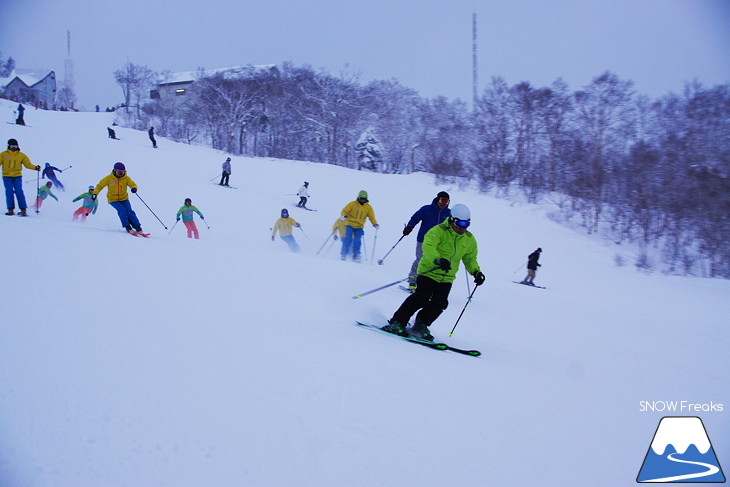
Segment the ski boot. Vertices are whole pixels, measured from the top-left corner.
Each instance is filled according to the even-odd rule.
[[[10,216],[14,215],[14,209],[8,209],[8,211],[4,214]]]
[[[24,207],[23,209],[21,209],[19,214],[17,215],[23,217],[29,216],[27,215],[27,211]]]
[[[409,332],[410,336],[420,339],[428,341],[433,341],[434,337],[430,333],[427,325],[420,323],[415,323],[411,328]]]
[[[380,329],[389,333],[404,337],[408,336],[408,332],[406,330],[405,326],[395,321],[390,320],[388,325],[384,326]]]

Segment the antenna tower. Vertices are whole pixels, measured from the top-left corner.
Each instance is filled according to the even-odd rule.
[[[473,108],[476,109],[477,100],[478,94],[478,80],[477,57],[477,14],[473,12],[472,23],[472,82]]]

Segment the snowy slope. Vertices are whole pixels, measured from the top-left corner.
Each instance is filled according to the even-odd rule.
[[[118,142],[105,137],[113,114],[29,111],[25,115],[30,127],[0,126],[2,142],[13,136],[34,163],[74,167],[58,176],[68,189],[29,218],[0,217],[3,253],[0,337],[0,487],[93,486],[408,486],[412,485],[595,486],[632,485],[663,412],[641,412],[639,402],[670,400],[725,404],[724,412],[674,412],[702,417],[721,465],[730,465],[730,403],[728,369],[730,282],[648,275],[612,263],[617,248],[549,221],[545,207],[513,203],[456,187],[436,186],[426,174],[400,176],[363,173],[315,163],[233,157],[232,191],[211,184],[227,154],[158,138],[159,149],[153,150],[145,132],[117,128]],[[452,344],[483,351],[480,359],[436,351],[353,326],[354,319],[384,323],[406,296],[395,286],[355,301],[351,296],[406,277],[413,256],[415,233],[401,241],[382,266],[372,265],[397,241],[409,216],[442,189],[471,208],[480,264],[488,279],[467,309],[452,338],[448,335],[468,295],[466,278],[455,281],[449,307],[431,329],[435,336]],[[169,229],[186,196],[203,212],[210,229],[198,220],[201,240],[187,239],[180,223],[169,234],[135,195],[130,200],[151,239],[133,238],[122,232],[115,211],[101,198],[99,211],[83,224],[71,222],[73,198],[108,174],[114,162],[124,161],[144,200]],[[317,255],[342,207],[362,189],[367,189],[381,228],[366,227],[367,263],[340,262],[339,243]],[[295,234],[303,253],[291,254],[281,240],[270,241],[270,229],[284,206],[304,227]],[[544,249],[537,281],[549,289],[532,289],[511,283],[523,277],[525,257],[539,245]],[[304,180],[310,181],[312,213],[296,209],[294,194]],[[34,173],[24,172],[26,195],[35,195]],[[9,121],[14,105],[2,100],[0,110]]]

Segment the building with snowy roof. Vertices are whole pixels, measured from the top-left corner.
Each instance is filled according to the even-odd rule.
[[[0,86],[2,86],[3,97],[21,102],[30,103],[35,103],[51,105],[55,103],[57,89],[55,72],[51,70],[27,69],[15,69],[8,78],[0,80]]]
[[[255,74],[279,72],[274,64],[267,65],[251,65],[207,70],[201,69],[194,71],[189,71],[173,73],[167,73],[157,84],[157,88],[150,91],[150,99],[168,99],[187,95],[189,90],[195,82],[197,80],[203,77],[210,77],[221,76],[225,79],[245,79]]]

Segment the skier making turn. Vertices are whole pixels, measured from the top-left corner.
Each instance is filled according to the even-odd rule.
[[[433,323],[448,306],[448,297],[459,266],[459,261],[463,262],[467,270],[474,278],[474,282],[478,286],[484,283],[485,278],[477,262],[477,245],[475,237],[467,230],[470,224],[470,210],[465,205],[457,204],[452,208],[450,216],[427,232],[423,242],[423,256],[419,262],[415,293],[407,297],[382,330],[401,336],[410,336],[429,341],[434,340],[429,328]],[[407,329],[409,320],[417,312],[415,322],[411,328]]]

